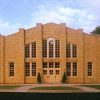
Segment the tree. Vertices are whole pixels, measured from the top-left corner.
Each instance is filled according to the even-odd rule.
[[[95,28],[96,29],[91,32],[91,33],[95,35],[98,34],[96,35],[100,35],[100,26],[98,26]]]
[[[38,83],[42,84],[41,83],[41,76],[39,72],[37,78]]]
[[[66,76],[65,71],[62,78],[62,83],[65,83],[66,81]]]

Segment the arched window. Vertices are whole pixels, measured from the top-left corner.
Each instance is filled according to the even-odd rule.
[[[55,38],[48,38],[47,40],[43,40],[43,57],[46,58],[46,57],[51,58],[56,58],[54,57],[59,58],[60,56],[60,41],[58,40],[53,39]]]

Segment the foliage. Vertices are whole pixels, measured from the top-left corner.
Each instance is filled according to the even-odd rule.
[[[38,83],[42,84],[41,83],[41,76],[39,72],[37,78]]]
[[[100,35],[100,26],[97,26],[95,29],[95,31],[94,29],[92,33],[91,31],[92,34],[97,35],[95,34]]]
[[[62,83],[65,83],[66,81],[66,76],[65,71],[62,78]]]

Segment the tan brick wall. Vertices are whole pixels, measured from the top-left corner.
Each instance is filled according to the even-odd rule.
[[[67,82],[70,83],[100,83],[100,40],[100,36],[94,36],[87,34],[84,33],[82,29],[78,29],[76,30],[66,27],[65,24],[58,24],[50,23],[43,25],[39,23],[36,26],[36,27],[29,29],[25,30],[23,29],[19,29],[19,32],[15,33],[16,34],[9,35],[4,37],[0,35],[0,83],[28,83],[32,84],[33,83],[37,83],[37,76],[35,76],[25,77],[25,66],[25,62],[36,62],[37,66],[36,70],[37,70],[36,74],[40,73],[42,77],[43,82],[47,82],[51,80],[43,76],[42,62],[44,61],[51,62],[51,61],[54,62],[59,61],[60,63],[60,75],[58,76],[59,82],[61,82],[64,71],[66,71],[66,62],[77,62],[78,64],[78,76],[71,76],[67,77]],[[52,58],[54,59],[46,58],[42,58],[42,39],[53,38],[60,40],[60,58]],[[26,59],[25,60],[24,48],[25,44],[31,43],[33,42],[36,41],[37,56],[36,58]],[[77,46],[77,58],[74,58],[66,59],[66,45],[67,43],[76,44]],[[93,76],[87,76],[87,63],[90,61],[94,62],[93,63]],[[14,77],[10,77],[9,74],[9,62],[14,62],[15,64],[15,75]],[[4,40],[5,37],[5,41]]]

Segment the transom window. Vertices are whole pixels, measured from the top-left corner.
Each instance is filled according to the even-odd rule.
[[[92,76],[92,62],[88,62],[88,76]]]
[[[43,68],[47,68],[47,62],[43,62]]]
[[[49,70],[49,74],[53,74],[53,70]]]
[[[53,68],[53,62],[50,62],[49,64],[49,68]]]
[[[56,70],[56,74],[59,74],[59,70]]]
[[[59,68],[60,67],[60,63],[59,62],[55,62],[55,68]]]
[[[47,70],[43,70],[43,74],[47,75],[45,74],[47,74]]]

